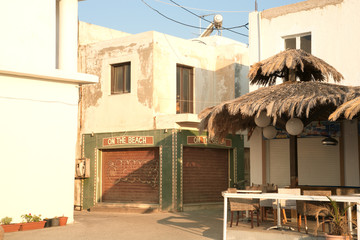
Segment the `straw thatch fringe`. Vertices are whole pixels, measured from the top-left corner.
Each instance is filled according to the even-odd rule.
[[[326,81],[328,82],[331,76],[335,82],[342,81],[343,77],[336,69],[321,59],[314,56],[300,49],[288,49],[269,58],[252,65],[248,75],[251,84],[256,84],[265,86],[268,85],[275,85],[277,77],[283,78],[284,81],[290,81],[289,76],[293,73],[298,80],[302,81],[317,81],[321,82]]]
[[[292,117],[297,117],[302,119],[305,125],[314,120],[327,120],[328,116],[339,106],[345,102],[354,98],[360,96],[360,92],[357,88],[341,85],[317,82],[285,82],[285,83],[268,87],[264,87],[246,94],[236,99],[222,103],[216,106],[205,109],[198,115],[201,120],[199,130],[207,130],[211,138],[215,137],[221,139],[225,137],[228,133],[235,133],[240,130],[250,130],[256,127],[254,120],[255,116],[259,115],[261,111],[266,111],[267,115],[272,118],[272,124],[283,128],[287,120]]]
[[[329,120],[331,121],[335,121],[339,118],[343,116],[347,119],[353,119],[360,111],[360,97],[358,97],[356,98],[346,102],[340,106],[329,116]]]

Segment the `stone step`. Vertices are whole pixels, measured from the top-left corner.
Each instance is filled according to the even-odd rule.
[[[92,207],[90,209],[91,212],[108,212],[129,213],[152,213],[159,212],[159,205],[157,204],[137,204],[117,203],[99,203]]]

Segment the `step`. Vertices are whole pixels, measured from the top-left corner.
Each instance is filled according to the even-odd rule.
[[[91,212],[108,212],[129,213],[152,213],[159,212],[159,205],[157,204],[148,204],[118,203],[99,203],[92,207],[90,209]]]

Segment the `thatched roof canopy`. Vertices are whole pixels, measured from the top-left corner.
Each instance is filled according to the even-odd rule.
[[[300,49],[288,49],[269,58],[252,65],[248,75],[251,84],[256,84],[265,86],[275,84],[276,78],[280,77],[287,81],[289,80],[289,74],[295,74],[295,77],[301,81],[328,81],[330,76],[337,82],[341,81],[343,77],[336,69],[321,59],[314,56]]]
[[[266,111],[268,116],[272,117],[273,125],[284,128],[286,121],[292,117],[296,117],[301,118],[305,126],[315,120],[327,120],[328,116],[339,106],[345,102],[354,98],[360,96],[360,92],[352,87],[334,84],[318,82],[286,82],[282,84],[264,87],[246,94],[236,99],[222,103],[216,106],[205,109],[198,115],[201,120],[200,126],[200,130],[208,130],[210,137],[223,138],[229,133],[234,133],[240,130],[251,129],[255,127],[254,117],[259,115],[261,111]]]
[[[331,121],[335,121],[339,118],[343,116],[347,119],[352,119],[360,113],[360,97],[358,97],[356,98],[346,102],[340,106],[329,116],[329,120]]]

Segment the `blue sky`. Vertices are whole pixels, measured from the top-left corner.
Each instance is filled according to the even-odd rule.
[[[200,20],[198,16],[209,15],[204,17],[207,21],[212,21],[215,13],[223,15],[223,27],[228,28],[240,26],[248,23],[248,13],[255,10],[255,0],[157,0],[87,0],[79,2],[79,20],[90,23],[134,34],[149,31],[156,31],[186,39],[194,38],[198,37],[200,31],[199,27],[205,28],[209,23],[204,20]],[[243,27],[239,28],[231,28],[233,32],[226,30],[221,31],[223,36],[248,44],[248,37],[243,35],[248,35],[248,30]],[[300,2],[303,0],[258,0],[258,11],[284,5]],[[173,21],[176,21],[193,27],[185,26]],[[183,6],[187,11],[177,5]],[[175,20],[169,20],[168,18]]]

